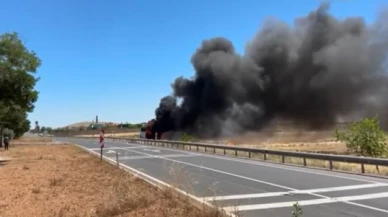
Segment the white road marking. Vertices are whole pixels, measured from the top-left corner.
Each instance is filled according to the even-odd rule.
[[[187,165],[195,167],[212,171],[236,177],[261,183],[271,185],[273,186],[282,188],[295,191],[298,191],[299,189],[292,188],[285,186],[280,185],[273,183],[263,181],[255,179],[248,177],[242,176],[235,174],[207,167],[197,165],[181,161],[161,157],[161,159],[169,160],[170,161]],[[344,201],[339,201],[341,202],[365,208],[368,208],[373,210],[377,210],[383,212],[385,212],[385,210],[370,206],[365,206],[365,205],[352,202]],[[331,198],[326,196],[314,193],[310,193],[309,195],[311,195],[327,199]],[[127,150],[129,151],[137,153],[152,156],[154,156],[149,154],[137,151],[131,150]],[[384,184],[382,183],[373,182],[371,183],[380,184]]]
[[[178,157],[176,158],[185,157],[195,157],[195,155],[179,154],[168,154],[170,155],[147,156],[141,155],[143,156],[124,156],[119,158],[119,160],[132,160],[141,159],[145,159],[160,158],[160,156],[172,158]]]
[[[335,177],[351,180],[355,180],[372,183],[380,183],[378,182],[350,177],[347,177],[339,175],[338,176],[336,175],[324,173],[320,173],[310,170],[311,171],[304,170],[300,170],[288,167],[287,168],[284,164],[282,167],[280,166],[269,165],[269,163],[259,163],[246,160],[233,159],[225,156],[219,157],[218,157],[214,155],[207,155],[209,154],[205,155],[207,156],[224,160],[235,161],[237,162],[253,164],[276,168],[286,170],[292,171],[296,171],[308,173],[319,175]],[[385,210],[374,207],[347,201],[340,201],[347,204],[349,204],[382,212],[388,212]],[[175,162],[193,166],[204,169],[209,169],[213,171],[217,172],[217,170],[216,170],[209,168],[175,160],[166,158],[162,159],[169,160]],[[330,197],[313,193],[312,195],[323,198],[330,199]],[[231,174],[232,176],[236,176],[236,174],[233,174],[222,171],[219,171],[220,172],[225,174]],[[288,188],[290,187],[283,186],[283,188],[291,190],[297,190],[299,189]],[[149,155],[149,154],[138,152],[139,154]],[[189,151],[179,151],[181,152],[190,153]],[[271,183],[272,185],[276,185],[277,184]],[[165,149],[171,150],[172,149],[164,148]],[[247,178],[251,180],[251,178],[247,177],[245,178]],[[263,182],[259,180],[255,180],[261,182]],[[137,152],[138,151],[131,151],[133,152]]]
[[[112,150],[110,150],[106,151],[107,154],[111,154],[111,153],[115,154],[116,152]],[[119,152],[118,154],[120,154]]]
[[[317,175],[332,177],[351,180],[364,182],[371,183],[380,183],[382,182],[378,182],[360,178],[353,177],[334,174],[331,170],[326,172],[322,171],[318,172],[312,168],[296,168],[291,165],[276,165],[276,163],[266,162],[262,162],[252,159],[239,159],[228,156],[219,156],[212,154],[206,153],[202,153],[199,155],[206,157],[224,160],[228,161],[232,161],[236,162],[262,166],[267,167],[280,169],[284,170],[293,171],[312,174]],[[172,150],[187,153],[191,153],[194,151],[188,151],[176,150],[172,148],[159,147],[157,147],[161,149]],[[127,143],[133,145],[135,144],[133,143]]]
[[[371,188],[388,186],[388,184],[380,183],[382,184],[379,183],[375,184],[368,184],[358,185],[344,186],[328,188],[315,189],[301,190],[292,191],[278,192],[272,192],[260,193],[252,194],[230,195],[225,196],[207,197],[203,197],[204,200],[209,201],[229,200],[240,199],[261,198],[265,197],[286,196],[286,195],[305,194],[320,193],[327,192],[342,191],[351,190],[355,190],[367,188]]]
[[[213,205],[205,201],[204,201],[197,197],[187,192],[180,189],[176,188],[171,185],[142,172],[126,165],[121,163],[119,163],[120,166],[125,168],[131,172],[134,175],[146,181],[152,185],[159,187],[163,186],[174,189],[175,190],[180,193],[185,195],[202,204],[204,204],[210,207],[214,207]],[[99,156],[98,153],[95,152],[80,145],[75,144],[76,146],[80,147],[94,155]],[[104,159],[110,162],[115,165],[116,165],[116,161],[113,160],[105,156],[103,156]],[[231,217],[238,217],[235,215],[231,212],[226,211],[226,214]]]
[[[110,148],[105,148],[102,150],[115,150],[120,149],[122,148],[116,147],[108,147]],[[89,148],[89,150],[94,150],[92,151],[96,150],[100,151],[102,149],[100,148]]]
[[[269,185],[285,189],[292,190],[298,190],[296,189],[285,186],[272,183],[255,179],[253,178],[248,177],[227,172],[211,168],[194,164],[189,163],[173,159],[171,159],[163,157],[159,157],[159,158],[170,161],[178,163],[195,167],[202,169],[204,169],[215,172],[232,176],[243,179],[249,180],[251,181]],[[133,150],[128,150],[129,152],[133,152],[139,154],[147,155],[148,156],[156,157],[159,155],[154,155],[146,153]]]
[[[388,196],[388,192],[384,192],[382,193],[368,194],[362,195],[350,196],[331,198],[320,199],[306,200],[298,201],[298,204],[302,206],[324,204],[342,202],[347,202],[360,200],[364,200],[382,198],[387,198]],[[277,208],[292,207],[293,205],[296,201],[291,201],[287,202],[272,203],[262,204],[246,205],[234,207],[222,207],[227,211],[231,211],[235,210],[242,211],[254,210],[269,209]],[[388,213],[388,210],[384,210],[380,209],[384,212]]]
[[[151,149],[143,149],[144,151],[148,151],[153,152],[160,153],[160,150],[158,149],[153,149],[155,150]]]

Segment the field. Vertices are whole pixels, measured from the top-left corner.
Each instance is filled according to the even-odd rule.
[[[12,141],[9,151],[0,150],[0,158],[9,160],[8,162],[0,164],[0,179],[2,183],[0,187],[0,216],[14,217],[35,216],[62,216],[102,217],[121,216],[150,216],[163,217],[167,216],[210,217],[223,216],[215,209],[194,205],[186,197],[175,194],[172,189],[158,189],[120,169],[108,163],[99,161],[99,159],[70,144],[60,144],[45,138],[25,138],[17,141]]]
[[[321,152],[319,153],[347,154],[348,151],[344,143],[335,141],[335,139],[333,135],[333,131],[329,131],[298,131],[268,132],[250,133],[237,137],[229,138],[226,143],[242,146],[264,148],[281,150],[294,151]]]

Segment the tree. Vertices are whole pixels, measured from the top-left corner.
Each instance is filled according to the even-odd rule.
[[[34,51],[29,51],[24,44],[19,38],[17,33],[13,32],[0,35],[0,121],[4,122],[8,122],[5,127],[13,130],[17,138],[30,129],[30,123],[27,119],[27,113],[33,111],[34,105],[38,98],[38,92],[34,89],[36,84],[39,79],[34,76],[38,68],[41,64],[41,60],[39,59]]]
[[[47,127],[46,129],[49,134],[51,134],[53,132],[53,128],[51,127]]]
[[[335,131],[335,136],[337,141],[341,141],[346,142],[347,148],[363,156],[377,157],[381,157],[386,155],[387,151],[386,136],[384,132],[380,127],[380,125],[377,116],[371,118],[365,118],[361,121],[352,123],[348,126],[346,130],[341,132],[337,128]]]

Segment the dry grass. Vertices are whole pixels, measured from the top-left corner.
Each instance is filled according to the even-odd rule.
[[[321,152],[319,153],[348,154],[347,149],[345,144],[341,142],[336,142],[333,135],[333,131],[327,130],[325,131],[301,131],[279,132],[266,132],[248,133],[241,136],[230,138],[226,138],[222,142],[230,145],[234,145],[248,147],[264,148],[281,150],[294,151]]]
[[[94,157],[75,146],[62,144],[52,144],[46,139],[47,144],[42,144],[43,141],[36,139],[25,139],[18,141],[13,141],[9,151],[0,151],[0,157],[8,157],[13,160],[4,165],[0,166],[0,179],[2,183],[0,187],[0,216],[14,217],[35,216],[49,217],[62,216],[94,217],[131,216],[170,217],[178,216],[197,217],[221,217],[222,213],[215,209],[195,206],[184,196],[178,195],[171,189],[160,190],[106,162],[100,162],[98,158]]]
[[[227,149],[224,153],[224,149],[219,149],[198,147],[198,152],[204,152],[222,155],[235,156],[246,158],[249,158],[249,153],[242,151],[238,151],[236,156],[236,151],[228,150]],[[341,162],[333,162],[333,170],[343,171],[350,172],[355,172],[357,173],[361,172],[361,165],[357,164]],[[388,175],[388,167],[381,166],[377,168],[375,165],[364,165],[365,173],[369,174],[380,175],[384,175],[384,176]],[[271,155],[267,154],[265,159],[263,154],[255,154],[251,153],[250,158],[260,160],[265,160],[270,162],[283,163],[282,157],[277,155]],[[306,159],[306,164],[308,167],[312,167],[328,169],[331,167],[328,161],[319,160],[311,159]],[[284,157],[284,163],[288,164],[297,165],[304,165],[304,162],[302,158],[292,157]],[[192,146],[191,151],[197,151],[196,147]],[[183,149],[183,146],[178,147],[174,146],[170,146],[173,147]],[[191,150],[187,145],[184,149]]]

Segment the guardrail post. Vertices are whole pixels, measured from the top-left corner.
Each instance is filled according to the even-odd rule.
[[[264,155],[264,161],[268,160],[267,159],[267,154],[265,150]]]
[[[205,145],[205,152],[207,152],[207,147]]]
[[[249,158],[251,158],[251,152],[248,152]]]
[[[330,170],[333,170],[333,163],[331,159],[329,162],[330,166]]]
[[[304,166],[307,166],[307,163],[306,158],[303,158],[303,162]]]
[[[364,173],[365,173],[365,167],[363,163],[361,165],[361,172]]]
[[[226,149],[224,147],[224,155],[226,155]]]
[[[196,147],[198,153],[199,149],[199,146],[198,145]]]
[[[238,156],[238,152],[239,151],[235,150],[235,156]]]
[[[282,155],[282,162],[284,165],[285,161],[285,157],[286,156]]]
[[[214,148],[213,151],[213,153],[216,153],[216,148]]]
[[[189,145],[189,149],[191,152],[191,145]]]

